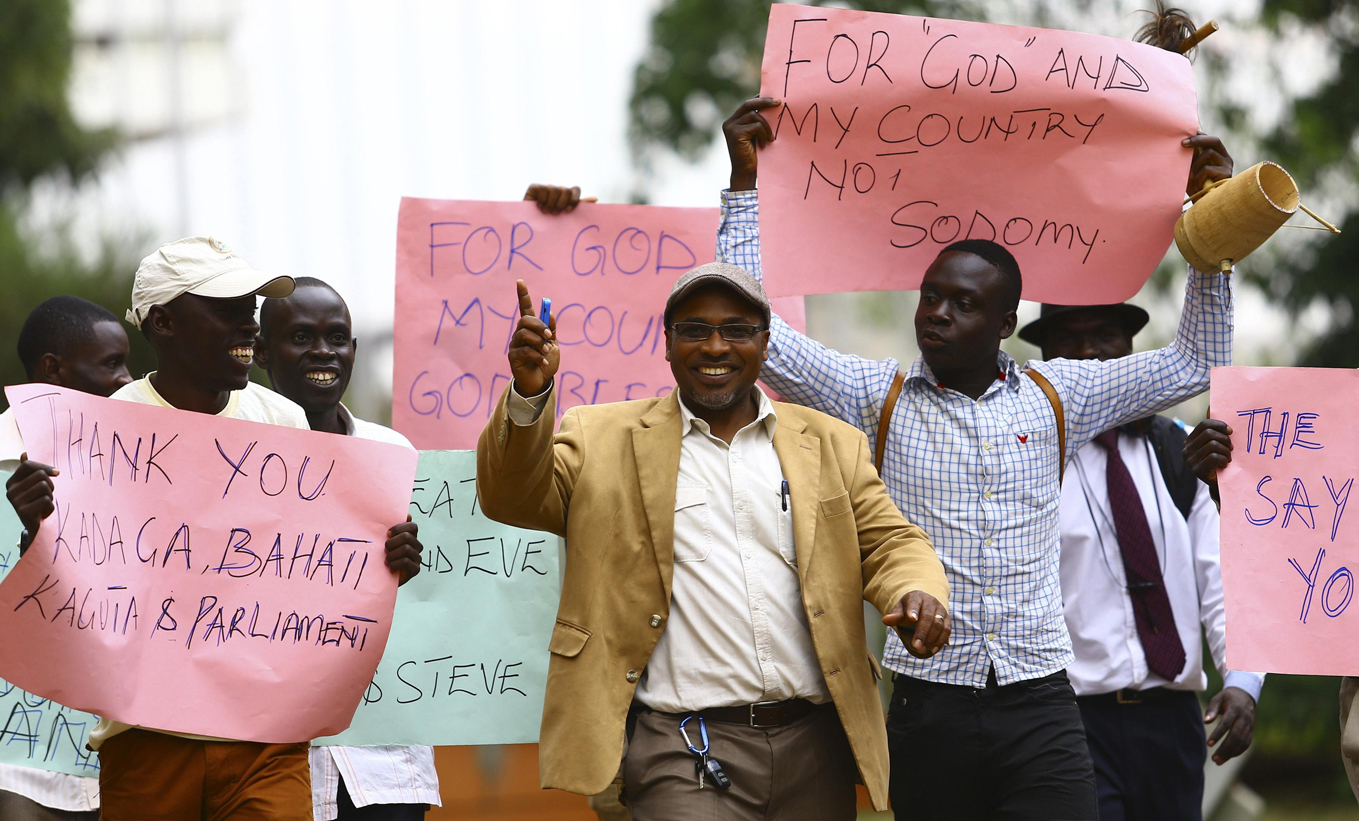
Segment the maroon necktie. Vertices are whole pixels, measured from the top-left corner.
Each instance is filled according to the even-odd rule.
[[[1113,429],[1094,438],[1107,452],[1106,478],[1108,495],[1139,636],[1149,668],[1163,678],[1173,682],[1185,666],[1186,654],[1175,623],[1171,606],[1165,587],[1158,556],[1138,491],[1118,449],[1119,430]]]

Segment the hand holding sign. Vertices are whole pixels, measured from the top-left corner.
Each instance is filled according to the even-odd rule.
[[[524,397],[537,396],[547,387],[556,373],[560,364],[560,349],[555,340],[556,316],[550,317],[550,325],[546,325],[534,313],[532,301],[526,284],[521,279],[516,282],[520,313],[516,329],[510,341],[508,356],[516,390]]]
[[[743,102],[723,124],[723,131],[727,144],[731,165],[730,189],[734,191],[755,189],[758,161],[757,150],[762,149],[774,139],[774,132],[761,112],[780,105],[780,101],[772,98],[757,97]]]
[[[1194,149],[1194,156],[1186,189],[1186,193],[1191,196],[1202,191],[1205,185],[1211,182],[1219,182],[1233,177],[1233,161],[1219,137],[1200,133],[1196,136],[1182,140],[1182,145]]]
[[[28,453],[23,453],[18,469],[6,481],[6,494],[22,525],[27,531],[27,538],[20,546],[22,550],[26,549],[30,540],[36,535],[42,520],[47,518],[54,510],[52,476],[59,475],[59,471],[50,466],[28,459]]]
[[[403,585],[420,572],[422,547],[418,537],[418,527],[408,515],[406,522],[395,526],[389,529],[384,547],[385,553],[385,563],[389,570],[398,576],[399,585]]]
[[[1230,463],[1233,446],[1231,438],[1234,429],[1224,421],[1209,418],[1199,423],[1186,440],[1183,449],[1183,456],[1197,477],[1206,484],[1215,487],[1217,483],[1217,473]]]
[[[523,200],[535,202],[542,213],[551,215],[571,212],[582,202],[594,202],[598,199],[594,197],[581,198],[581,191],[579,187],[566,187],[537,184],[531,184],[526,191]]]

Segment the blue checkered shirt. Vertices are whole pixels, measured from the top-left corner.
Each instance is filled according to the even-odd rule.
[[[1054,410],[1039,387],[1007,353],[999,353],[997,378],[978,400],[939,385],[922,357],[913,361],[891,418],[882,474],[892,498],[907,517],[931,535],[951,585],[952,640],[938,655],[925,661],[909,655],[894,632],[889,632],[883,662],[897,673],[941,683],[984,688],[991,666],[1002,685],[1057,673],[1073,661],[1072,645],[1064,622],[1059,575],[1059,450]],[[1209,388],[1210,368],[1231,364],[1232,300],[1229,277],[1190,270],[1177,337],[1169,347],[1104,362],[1059,359],[1029,364],[1050,380],[1065,409],[1067,458],[1103,430],[1164,410]],[[899,367],[896,360],[871,360],[830,350],[775,317],[762,379],[789,400],[826,412],[862,429],[875,445],[882,404]],[[716,256],[761,277],[757,194],[753,191],[724,192]]]

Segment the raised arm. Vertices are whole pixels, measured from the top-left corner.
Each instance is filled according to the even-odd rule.
[[[570,496],[582,463],[583,429],[578,425],[575,414],[568,412],[562,420],[561,431],[554,436],[554,377],[560,363],[560,350],[555,339],[555,316],[546,325],[534,315],[531,298],[522,280],[517,283],[521,314],[515,334],[511,338],[509,357],[513,378],[479,438],[477,449],[477,488],[481,506],[488,518],[514,526],[550,532],[565,537]]]
[[[792,328],[778,316],[773,316],[767,360],[761,378],[782,395],[795,402],[827,413],[866,431],[874,431],[885,395],[899,367],[895,359],[880,361],[835,352]],[[721,219],[717,241],[717,260],[737,265],[762,281],[757,194],[755,190],[759,150],[774,139],[773,132],[761,111],[780,105],[776,99],[757,98],[744,102],[723,125],[732,167],[730,189],[722,193]]]
[[[1095,435],[1118,425],[1162,411],[1208,389],[1211,368],[1231,364],[1233,333],[1231,276],[1216,272],[1201,272],[1190,267],[1182,313],[1174,341],[1166,348],[1105,361],[1056,359],[1034,365],[1052,380],[1063,400],[1068,424],[1067,453],[1072,453]],[[1207,181],[1230,178],[1233,160],[1216,137],[1201,134],[1185,140],[1183,144],[1196,150],[1187,185],[1191,190]]]

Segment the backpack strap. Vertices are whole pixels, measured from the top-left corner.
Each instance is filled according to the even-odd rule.
[[[881,474],[885,453],[887,435],[893,411],[904,383],[904,375],[898,371],[886,396],[878,427],[875,448],[874,464],[879,474]]]
[[[1047,378],[1036,369],[1028,368],[1022,372],[1029,376],[1038,386],[1042,390],[1053,409],[1056,421],[1059,450],[1059,485],[1064,477],[1065,457],[1066,449],[1065,445],[1066,437],[1064,410],[1060,399],[1055,389]]]
[[[1152,416],[1148,422],[1144,434],[1152,448],[1168,492],[1176,507],[1187,522],[1191,514],[1200,482],[1183,457],[1183,446],[1188,435],[1172,421],[1160,416]]]

